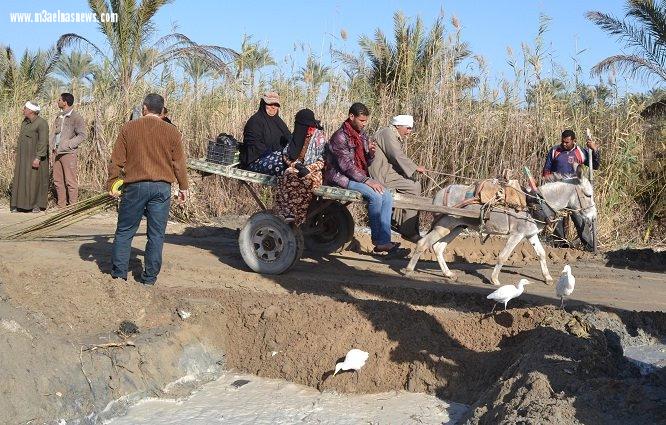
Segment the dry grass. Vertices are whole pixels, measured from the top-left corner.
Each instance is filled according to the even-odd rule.
[[[504,87],[512,87],[501,95],[487,83],[488,77],[481,72],[480,82],[473,93],[459,87],[451,70],[433,70],[431,77],[407,94],[405,110],[397,110],[398,101],[388,93],[363,99],[341,86],[329,91],[324,101],[314,102],[305,87],[281,80],[272,82],[281,92],[283,108],[280,113],[291,128],[295,111],[309,106],[322,121],[329,135],[340,126],[352,101],[364,101],[372,110],[370,132],[386,124],[391,116],[400,113],[414,113],[416,122],[414,135],[405,147],[410,156],[430,169],[476,178],[499,175],[506,168],[518,169],[525,164],[538,177],[548,148],[558,143],[562,129],[571,128],[582,136],[586,127],[591,127],[602,149],[602,169],[595,175],[597,200],[599,205],[599,235],[605,247],[641,243],[650,223],[646,220],[646,205],[638,203],[641,194],[660,181],[647,181],[641,176],[646,165],[654,161],[654,143],[639,112],[645,105],[615,96],[607,101],[581,105],[576,90],[570,90],[561,97],[537,90],[536,102],[527,106],[519,101],[520,93],[525,93],[531,83],[522,78],[503,82]],[[221,83],[195,97],[186,84],[166,95],[171,117],[182,133],[186,151],[190,157],[204,157],[206,141],[218,133],[226,132],[240,137],[246,120],[258,107],[258,98],[250,98],[231,84]],[[77,107],[92,128],[89,139],[83,144],[79,155],[80,179],[83,190],[92,193],[102,190],[106,175],[106,164],[118,130],[131,111],[119,110],[117,97],[107,93],[97,95],[95,102]],[[193,189],[192,203],[177,214],[180,220],[199,220],[225,213],[250,213],[255,208],[251,199],[236,182],[224,181],[217,177],[203,179],[192,173]],[[0,191],[7,195],[13,173],[16,138],[21,118],[20,104],[0,108]],[[51,123],[57,111],[52,100],[42,115]],[[658,227],[651,226],[651,243],[657,243],[665,237]],[[131,95],[137,103],[151,88],[147,86]],[[431,195],[436,188],[430,180],[423,180],[426,192]],[[264,189],[262,196],[271,197]],[[440,180],[441,185],[452,181]]]

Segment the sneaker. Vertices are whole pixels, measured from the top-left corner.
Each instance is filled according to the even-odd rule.
[[[14,213],[18,212],[17,208],[10,208],[10,213]]]
[[[40,213],[41,211],[41,209],[37,207],[36,207],[32,209],[32,212],[35,213]]]

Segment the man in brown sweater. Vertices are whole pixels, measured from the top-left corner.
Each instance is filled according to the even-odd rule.
[[[164,98],[156,94],[149,94],[144,99],[142,109],[142,117],[127,123],[122,127],[113,150],[109,167],[108,187],[111,196],[118,197],[121,193],[113,190],[113,183],[124,173],[124,182],[118,215],[118,221],[113,246],[111,275],[115,278],[127,279],[129,261],[132,240],[145,213],[147,221],[147,241],[144,257],[144,268],[140,279],[143,284],[153,285],[161,268],[163,243],[170,206],[171,184],[177,180],[179,187],[178,199],[181,203],[186,200],[188,187],[185,156],[181,142],[181,135],[176,128],[159,118],[164,106]]]

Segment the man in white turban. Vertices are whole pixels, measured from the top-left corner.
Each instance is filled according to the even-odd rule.
[[[48,148],[49,144],[49,128],[47,122],[39,116],[40,108],[36,103],[27,101],[23,109],[23,119],[18,139],[15,170],[12,185],[10,204],[11,212],[21,211],[26,212],[39,212],[46,209],[49,180]]]
[[[421,196],[421,184],[415,180],[415,173],[423,173],[425,168],[415,163],[404,153],[403,146],[408,136],[412,133],[414,118],[410,115],[398,115],[392,118],[390,125],[379,129],[373,137],[377,147],[374,160],[369,167],[370,176],[386,187],[394,189],[399,193]],[[408,240],[415,241],[420,239],[418,211],[394,209],[393,220],[395,226],[402,237]]]

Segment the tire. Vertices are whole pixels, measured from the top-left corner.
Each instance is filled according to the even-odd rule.
[[[295,236],[296,242],[297,252],[293,262],[289,269],[295,265],[302,257],[304,252],[305,246],[304,237],[302,232],[299,228],[291,226],[291,228]]]
[[[348,243],[352,240],[354,232],[354,221],[352,215],[346,207],[338,202],[333,202],[314,216],[310,218],[301,226],[304,236],[305,247],[310,253],[319,254],[328,254],[342,251]]]
[[[304,244],[302,235],[299,229],[294,229],[281,218],[268,212],[262,211],[256,213],[249,218],[239,235],[239,245],[241,256],[248,267],[257,273],[274,275],[283,273],[291,268],[301,257]]]

